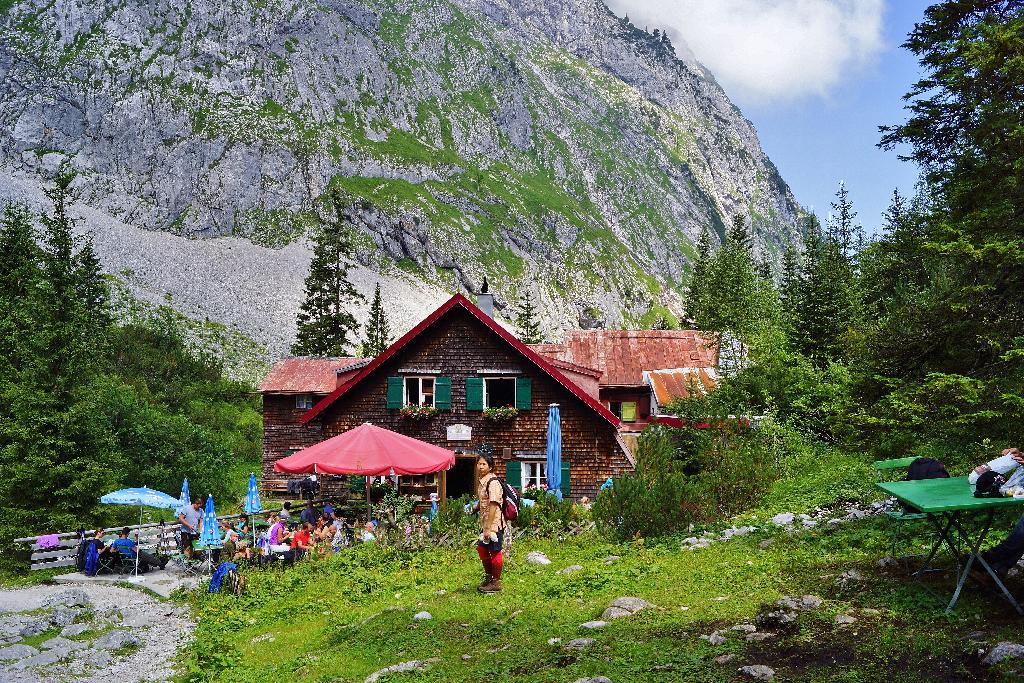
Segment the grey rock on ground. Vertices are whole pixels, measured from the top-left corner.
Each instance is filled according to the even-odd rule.
[[[6,661],[19,660],[34,656],[39,653],[39,650],[31,646],[18,644],[20,645],[13,645],[0,649],[0,661]]]
[[[751,633],[756,631],[757,627],[752,624],[743,623],[745,624],[738,624],[731,627],[731,630],[740,632]]]
[[[547,643],[549,646],[553,646],[560,645],[562,641],[562,639],[557,637],[553,637],[548,639]]]
[[[609,625],[609,622],[602,620],[594,620],[583,623],[580,626],[581,629],[590,630],[600,629],[605,627]]]
[[[413,620],[418,621],[432,620],[432,614],[427,611],[422,611],[413,615]]]
[[[70,652],[62,650],[45,650],[31,657],[17,661],[10,668],[14,670],[21,670],[54,665],[68,657]]]
[[[76,623],[74,624],[70,624],[66,626],[61,630],[60,635],[69,638],[78,636],[94,628],[90,623]]]
[[[40,647],[45,650],[62,650],[71,651],[84,649],[89,646],[85,643],[80,641],[76,641],[58,636],[49,639],[41,644]]]
[[[851,569],[842,573],[835,579],[834,584],[838,588],[843,589],[857,583],[863,582],[865,580],[865,576],[859,571],[855,569]]]
[[[736,658],[736,655],[731,653],[715,656],[714,660],[717,664],[722,665],[726,664],[732,661]]]
[[[747,665],[739,668],[739,672],[756,680],[761,681],[770,681],[774,680],[775,673],[774,670],[767,666],[763,665]]]
[[[999,663],[1007,659],[1019,659],[1024,658],[1024,645],[1005,641],[1003,641],[994,646],[985,656],[981,662],[987,666],[991,666]]]
[[[813,595],[804,595],[799,597],[793,596],[785,596],[777,602],[779,606],[793,610],[802,611],[808,611],[819,608],[823,602],[821,598]]]
[[[756,626],[760,629],[785,626],[797,620],[797,613],[786,610],[775,610],[774,611],[762,612],[756,616],[755,621]]]
[[[717,646],[726,643],[727,639],[720,631],[716,631],[708,636],[708,642],[713,646]]]
[[[848,625],[856,623],[857,619],[855,617],[845,614],[840,614],[835,617],[835,623],[839,625]]]
[[[567,575],[582,570],[583,566],[578,564],[574,564],[557,571],[556,574],[563,575]]]
[[[615,555],[610,555],[603,558],[602,561],[604,564],[609,565],[621,560],[621,556]]]
[[[435,659],[428,659],[426,660],[413,660],[389,666],[372,673],[364,679],[364,683],[373,683],[383,676],[393,673],[407,672],[424,669],[437,660]]]
[[[44,599],[41,605],[42,608],[50,608],[59,606],[72,607],[80,606],[85,607],[91,606],[92,602],[83,588],[69,588],[61,591]]]
[[[550,565],[551,561],[543,552],[537,551],[531,551],[525,558],[528,563],[539,565]]]
[[[790,525],[794,522],[795,516],[793,513],[781,513],[776,515],[771,519],[772,523],[778,526],[783,526]]]
[[[746,642],[761,642],[770,638],[774,637],[774,634],[769,632],[755,632],[746,634],[745,638]]]
[[[22,624],[20,631],[20,636],[29,637],[39,635],[46,632],[50,627],[49,619],[40,617],[38,618],[32,619]]]
[[[607,677],[603,676],[596,676],[598,677],[586,678],[582,678],[578,679],[573,683],[612,683],[611,679]]]
[[[634,597],[620,597],[613,601],[607,609],[601,615],[602,620],[612,620],[630,616],[645,609],[653,607],[650,603],[640,598]]]
[[[592,646],[596,641],[592,638],[577,638],[567,642],[565,645],[566,648],[575,649],[584,649]]]
[[[109,650],[116,650],[127,647],[136,647],[141,643],[140,638],[132,632],[121,630],[112,630],[99,637],[94,643],[94,647],[98,649]]]

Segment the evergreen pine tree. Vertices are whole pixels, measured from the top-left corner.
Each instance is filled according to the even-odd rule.
[[[844,182],[840,181],[836,195],[836,201],[830,203],[832,213],[828,225],[828,238],[837,244],[844,255],[848,256],[864,244],[864,234],[862,226],[855,220],[857,215]]]
[[[686,308],[687,315],[699,328],[701,322],[706,320],[711,302],[711,284],[710,280],[711,260],[711,239],[709,229],[705,226],[697,242],[697,255],[691,272],[689,285],[687,289]]]
[[[381,354],[392,342],[390,325],[382,303],[380,285],[377,283],[369,312],[369,316],[366,326],[366,340],[362,348],[363,356],[368,357],[374,357]]]
[[[37,320],[36,315],[38,311],[42,253],[36,240],[36,233],[29,211],[23,206],[9,205],[4,210],[0,223],[0,348],[0,377],[13,379],[28,359],[37,356],[32,348]]]
[[[340,196],[336,193],[331,196],[330,215],[322,220],[318,230],[310,270],[305,282],[305,299],[298,312],[296,339],[291,348],[293,355],[327,356],[345,356],[359,326],[349,308],[363,298],[348,279],[348,261],[352,252],[351,228]]]
[[[543,342],[543,337],[534,302],[529,292],[524,288],[521,293],[516,312],[516,326],[519,331],[519,339],[527,344],[539,344]]]
[[[788,324],[792,325],[795,320],[801,286],[802,267],[800,254],[791,242],[786,248],[783,259],[782,277],[779,290],[783,313]]]

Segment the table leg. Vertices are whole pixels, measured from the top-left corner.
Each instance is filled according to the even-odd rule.
[[[947,613],[951,611],[958,600],[969,573],[972,563],[976,559],[987,572],[1005,597],[1019,614],[1024,615],[1024,610],[998,576],[980,554],[980,548],[989,532],[994,518],[994,511],[988,510],[984,526],[975,543],[970,543],[970,537],[958,520],[954,518],[954,523],[962,537],[968,541],[970,554],[962,576],[960,578],[952,600],[946,610]]]
[[[952,526],[953,522],[952,516],[947,514],[933,514],[929,513],[928,518],[936,529],[938,533],[938,537],[935,541],[929,553],[920,569],[911,575],[919,579],[926,573],[931,570],[931,564],[935,556],[944,543],[949,546],[957,560],[959,569],[959,553],[955,545],[949,539],[949,531]],[[943,528],[942,519],[948,520]]]

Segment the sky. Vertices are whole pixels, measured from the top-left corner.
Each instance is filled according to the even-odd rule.
[[[642,27],[667,29],[675,44],[685,43],[713,74],[736,105],[756,127],[761,143],[800,203],[826,221],[840,180],[845,183],[861,224],[870,233],[876,233],[894,188],[909,196],[919,175],[916,165],[898,160],[896,151],[878,150],[878,125],[902,123],[907,117],[901,97],[920,76],[916,58],[900,46],[931,2],[924,0],[605,0],[612,10]]]

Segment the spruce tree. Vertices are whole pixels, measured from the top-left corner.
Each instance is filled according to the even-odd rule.
[[[516,326],[519,331],[519,339],[527,344],[539,344],[543,342],[543,338],[535,304],[528,290],[524,288],[521,293],[516,312]]]
[[[381,354],[392,342],[390,325],[382,303],[380,285],[377,283],[369,312],[369,316],[366,326],[366,340],[363,345],[362,352],[365,357],[374,357]]]
[[[697,253],[690,276],[690,281],[687,289],[686,308],[687,315],[697,327],[701,328],[701,322],[705,321],[711,304],[711,284],[710,280],[711,262],[711,239],[709,229],[705,226],[697,242]]]
[[[291,348],[293,354],[325,357],[345,355],[354,340],[359,325],[349,309],[363,298],[348,279],[349,259],[353,252],[351,227],[340,194],[334,193],[331,198],[330,214],[322,219],[315,237],[314,252],[309,273],[305,281],[305,299],[298,312],[296,339]]]
[[[7,205],[0,220],[0,345],[4,351],[0,353],[0,377],[13,379],[17,372],[24,366],[27,359],[37,355],[32,349],[38,313],[42,253],[37,242],[35,229],[28,208],[16,205]]]
[[[779,290],[780,298],[784,315],[789,324],[794,323],[801,286],[802,267],[800,254],[791,242],[786,247],[783,257],[782,277]]]
[[[830,203],[832,212],[828,225],[828,239],[837,244],[844,255],[848,256],[863,246],[864,240],[864,234],[862,226],[856,222],[857,213],[854,209],[844,182],[840,181],[836,195],[836,200]]]

